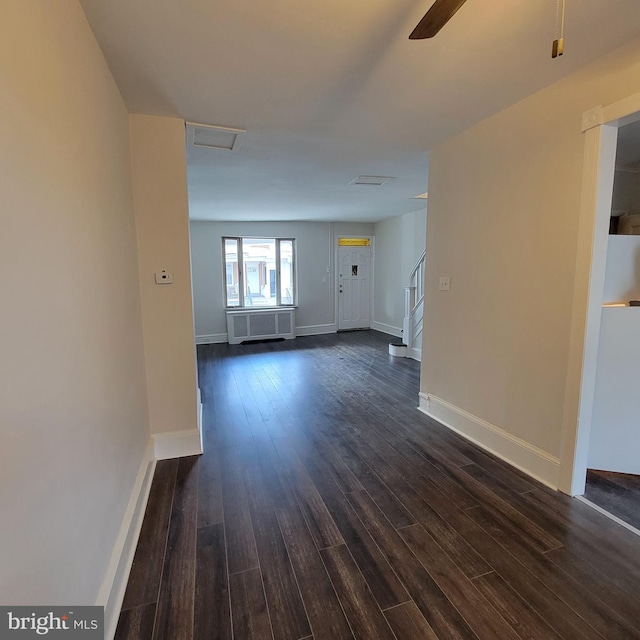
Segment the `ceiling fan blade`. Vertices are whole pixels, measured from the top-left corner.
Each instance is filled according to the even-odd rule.
[[[467,0],[436,0],[429,10],[418,24],[410,35],[408,39],[421,39],[430,38],[436,35],[461,7]]]

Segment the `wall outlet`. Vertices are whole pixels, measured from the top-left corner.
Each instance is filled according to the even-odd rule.
[[[156,284],[173,284],[173,279],[172,274],[164,269],[155,273],[155,280]]]
[[[450,287],[450,277],[440,277],[439,282],[439,290],[442,291],[449,291]]]

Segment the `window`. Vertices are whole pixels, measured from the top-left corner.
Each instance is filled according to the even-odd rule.
[[[295,285],[295,240],[276,238],[233,238],[225,237],[223,241],[223,256],[225,280],[226,307],[260,307],[291,306],[296,304]]]

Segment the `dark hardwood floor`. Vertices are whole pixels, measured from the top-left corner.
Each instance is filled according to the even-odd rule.
[[[204,403],[205,455],[158,463],[117,633],[118,640],[302,640],[419,640],[560,640],[640,640],[640,538],[581,502],[551,491],[416,411],[420,364],[388,356],[389,337],[373,331],[303,338],[283,342],[248,345],[209,345],[198,348],[199,377]]]
[[[616,516],[625,522],[640,530],[640,476],[588,469],[587,474],[587,481],[584,497],[601,508]]]

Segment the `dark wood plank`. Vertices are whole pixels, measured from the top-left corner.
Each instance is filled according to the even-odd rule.
[[[533,575],[551,590],[564,602],[605,638],[620,640],[639,637],[637,632],[622,618],[611,610],[600,600],[588,591],[580,588],[579,584],[553,564],[547,557],[532,550],[528,539],[517,535],[491,512],[480,506],[468,511],[468,515],[481,526]]]
[[[321,465],[321,460],[307,460],[307,467],[311,476],[345,541],[371,589],[376,600],[383,610],[409,600],[408,594],[376,544],[346,498],[340,491],[332,476],[331,471]]]
[[[246,496],[243,470],[238,461],[237,449],[233,447],[225,447],[220,449],[221,482],[224,513],[225,536],[228,561],[228,570],[231,574],[258,567],[258,560],[250,515]]]
[[[453,505],[442,492],[427,482],[421,484],[421,495],[476,551],[480,555],[485,559],[518,594],[524,600],[531,604],[536,611],[563,637],[595,640],[601,636],[541,582],[539,581],[520,564],[483,529],[468,517],[469,510],[462,512]]]
[[[157,462],[140,534],[126,590],[122,608],[127,609],[153,602],[157,602],[167,541],[175,483],[178,466],[178,460],[162,460]]]
[[[245,640],[267,640],[273,638],[263,587],[261,575],[259,569],[250,569],[230,576],[231,607],[232,613],[234,638]]]
[[[397,639],[398,640],[438,640],[437,636],[424,617],[420,612],[414,602],[408,602],[386,610],[384,613]]]
[[[476,447],[471,443],[464,441],[460,438],[461,445],[464,449],[465,455],[472,460],[474,464],[492,475],[509,487],[516,493],[523,493],[534,490],[538,487],[537,483],[517,469],[509,465],[502,460]]]
[[[315,640],[353,639],[351,631],[335,592],[300,510],[297,506],[290,508],[277,508],[277,515],[287,546]]]
[[[422,568],[415,556],[365,491],[348,494],[349,500],[369,530],[372,536],[404,584],[413,600],[440,640],[457,639],[474,639],[479,638],[472,630],[426,570]]]
[[[114,640],[152,640],[155,616],[156,612],[156,602],[124,610],[120,614]]]
[[[625,486],[623,474],[608,474],[598,471],[588,470],[586,487],[584,497],[600,507],[636,528],[640,530],[640,486],[633,487],[634,483],[628,480],[634,477],[629,475]]]
[[[620,587],[632,595],[637,594],[640,583],[640,537],[621,527],[607,517],[581,502],[560,494],[555,494],[542,490],[538,490],[529,494],[524,494],[522,498],[538,509],[546,510],[547,517],[555,521],[558,526],[565,527],[568,532],[564,539],[564,546],[578,557],[606,575]]]
[[[572,549],[565,547],[545,553],[545,556],[610,608],[617,611],[619,615],[637,630],[640,630],[640,608],[637,593],[631,594],[626,591],[617,584],[615,568],[610,567],[608,571],[601,571],[597,569]]]
[[[542,552],[560,547],[562,543],[549,534],[536,523],[528,518],[489,488],[477,480],[463,468],[450,468],[447,472],[467,487],[467,489],[485,508],[490,510],[494,516],[506,525],[526,537],[530,544]]]
[[[336,437],[334,442],[345,462],[364,488],[373,498],[378,506],[395,527],[401,527],[416,523],[414,519],[392,492],[353,448],[350,444]]]
[[[192,640],[194,618],[196,535],[197,505],[197,456],[179,459],[169,531],[154,631],[153,640]]]
[[[588,469],[587,474],[587,482],[589,481],[589,477],[591,474],[595,474],[633,492],[640,492],[640,475],[628,474],[608,471]]]
[[[270,611],[274,636],[283,640],[295,640],[311,634],[311,630],[289,558],[288,554],[268,492],[268,486],[257,468],[249,468],[246,473],[249,505],[268,607]]]
[[[228,640],[232,639],[228,580],[226,562],[226,555],[223,524],[216,524],[197,530],[195,607],[194,622],[194,638],[206,638],[210,640]]]
[[[363,442],[353,445],[371,467],[376,469],[376,472],[416,521],[420,523],[439,543],[468,577],[474,577],[489,572],[491,568],[438,514],[429,504],[425,502],[409,483],[394,469],[387,462],[373,447]]]
[[[218,524],[223,522],[223,513],[222,490],[220,476],[220,469],[219,460],[215,451],[206,450],[204,454],[198,459],[198,519],[197,524],[198,528]]]
[[[342,537],[316,488],[290,442],[282,439],[273,441],[283,464],[282,468],[292,489],[318,549],[326,548],[344,543]]]
[[[529,640],[561,640],[560,636],[508,585],[500,575],[495,572],[491,572],[473,580],[473,584],[485,597],[499,613],[516,631],[521,638]]]
[[[359,640],[369,640],[373,637],[377,640],[394,640],[394,636],[382,612],[378,606],[367,583],[359,570],[346,545],[341,545],[323,550],[321,555],[346,615],[355,638]]]
[[[419,524],[400,531],[402,537],[442,591],[462,615],[480,639],[489,640],[497,638],[507,640],[518,640],[518,634],[498,613],[455,564],[424,529]]]

